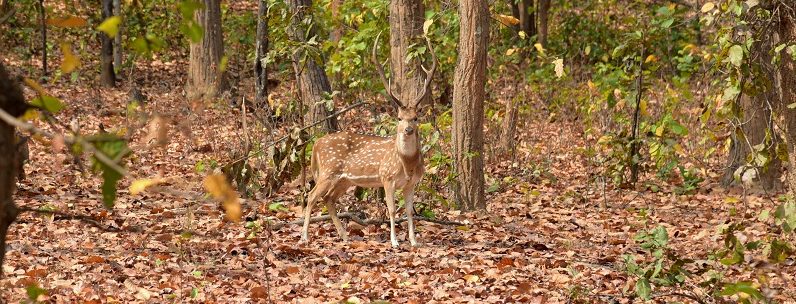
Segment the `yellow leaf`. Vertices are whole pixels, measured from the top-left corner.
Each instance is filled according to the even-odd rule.
[[[741,202],[741,200],[739,198],[735,197],[727,197],[724,199],[725,203],[731,204],[735,204]]]
[[[512,49],[508,49],[506,52],[506,56],[511,56],[514,52],[515,54],[516,48],[510,48]]]
[[[234,222],[239,222],[242,214],[242,209],[237,194],[233,189],[224,176],[220,174],[211,174],[206,177],[203,184],[208,193],[209,193],[217,200],[221,201],[227,219]]]
[[[434,21],[433,17],[432,19],[426,19],[423,25],[423,31],[424,35],[428,35],[428,31],[429,31],[431,25],[432,25]]]
[[[536,43],[535,45],[534,43],[534,46],[538,52],[542,55],[544,55],[544,51],[545,51],[543,47],[540,43]]]
[[[641,100],[639,104],[639,107],[640,113],[642,116],[646,116],[648,115],[647,108],[648,108],[647,101],[645,100]]]
[[[468,231],[471,229],[467,226],[461,225],[463,226],[457,226],[456,229],[462,231]]]
[[[665,130],[664,125],[661,125],[657,127],[655,131],[655,135],[659,137],[662,137]]]
[[[76,69],[80,64],[80,59],[72,53],[71,47],[69,43],[61,43],[60,45],[64,57],[60,67],[63,73],[69,73]]]
[[[584,50],[584,54],[588,56],[589,55],[591,51],[591,47],[590,46],[586,46],[586,48]]]
[[[101,31],[108,35],[110,38],[114,38],[117,34],[119,30],[119,25],[122,21],[121,17],[117,16],[112,16],[103,21],[97,28],[97,30]]]
[[[564,74],[563,59],[559,58],[553,61],[556,77],[560,78],[563,77]]]
[[[20,120],[27,121],[31,121],[38,120],[40,117],[39,111],[35,108],[29,108],[23,115]]]
[[[519,35],[521,39],[525,40],[527,38],[527,34],[523,31],[519,31],[518,34]]]
[[[466,282],[470,283],[474,283],[478,282],[480,276],[469,274],[463,277]]]
[[[512,16],[511,16],[500,14],[494,17],[499,20],[502,24],[507,25],[516,25],[520,23],[520,20]]]
[[[132,195],[136,195],[142,192],[148,188],[148,187],[162,183],[165,180],[161,178],[157,178],[153,179],[142,179],[136,180],[132,182],[129,188],[129,190]]]
[[[715,4],[712,2],[707,2],[702,6],[701,11],[702,13],[706,13],[714,9],[715,8]]]
[[[656,62],[657,61],[657,57],[655,55],[651,54],[646,58],[645,63],[654,62]]]
[[[35,81],[28,78],[25,78],[24,80],[25,84],[38,93],[38,95],[46,95],[46,91]]]
[[[88,25],[87,24],[86,20],[82,18],[71,16],[64,18],[53,18],[47,19],[46,23],[53,26],[60,27],[68,28],[81,27]]]
[[[590,80],[588,80],[587,84],[590,90],[594,90],[596,89],[596,85]]]

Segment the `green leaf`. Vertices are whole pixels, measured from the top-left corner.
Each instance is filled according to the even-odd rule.
[[[192,41],[190,42],[196,43],[200,42],[203,38],[204,31],[202,27],[194,22],[190,22],[184,23],[179,27],[184,36],[188,37]]]
[[[108,208],[112,208],[117,196],[117,185],[119,180],[123,177],[122,173],[93,156],[92,158],[94,170],[102,173],[103,182],[101,187],[103,198],[103,204]],[[91,140],[95,148],[98,152],[102,153],[112,160],[118,160],[123,158],[129,151],[126,142],[115,136],[108,134],[95,135]]]
[[[289,211],[289,209],[280,202],[277,202],[269,204],[269,210],[276,212],[281,211]]]
[[[736,86],[730,86],[726,88],[725,89],[721,99],[724,101],[731,101],[735,99],[740,93],[740,89]]]
[[[203,3],[199,1],[194,1],[188,0],[186,1],[181,1],[178,5],[178,7],[184,20],[189,20],[193,19],[194,12],[199,9],[204,9]]]
[[[96,29],[103,32],[111,38],[114,38],[117,34],[119,30],[119,26],[122,20],[120,16],[112,16],[103,21]]]
[[[661,25],[662,28],[670,28],[674,21],[674,18],[670,18],[662,22]]]
[[[46,95],[42,95],[42,96],[34,98],[31,102],[31,104],[47,111],[54,114],[57,113],[64,108],[64,104],[58,99],[54,97]]]
[[[670,120],[669,126],[672,132],[678,135],[683,136],[684,136],[688,134],[688,132],[687,128],[680,124],[676,121],[672,120],[671,122]]]
[[[30,300],[36,303],[39,296],[46,294],[47,291],[44,289],[39,287],[37,283],[34,283],[26,287],[26,292],[29,300]]]
[[[649,300],[651,295],[651,287],[649,282],[647,278],[640,278],[636,283],[635,288],[636,294],[640,297],[646,300]]]
[[[733,283],[729,283],[725,284],[723,288],[720,292],[720,295],[727,296],[734,295],[740,293],[744,293],[757,299],[762,299],[763,295],[757,288],[753,287],[752,282],[743,281],[741,282]]]
[[[743,48],[739,45],[735,45],[730,48],[729,53],[729,57],[730,63],[737,67],[741,65],[743,60]]]

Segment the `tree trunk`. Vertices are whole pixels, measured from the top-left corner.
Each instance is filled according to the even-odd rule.
[[[534,0],[521,0],[519,3],[520,24],[521,28],[520,29],[525,32],[528,37],[531,37],[537,34],[535,25],[535,21]]]
[[[101,84],[106,87],[115,87],[115,74],[113,62],[113,41],[111,37],[104,33],[100,33],[101,47],[100,64],[101,62]],[[113,0],[102,0],[102,19],[105,20],[113,16]]]
[[[204,9],[200,9],[195,12],[194,16],[197,22],[204,30],[202,40],[197,43],[191,43],[190,48],[189,76],[187,89],[188,95],[191,99],[210,99],[215,97],[226,88],[226,81],[224,72],[220,70],[220,62],[224,52],[223,37],[223,33],[221,25],[221,15],[220,0],[203,0]]]
[[[322,62],[318,62],[317,57],[307,54],[304,46],[293,51],[292,60],[300,93],[304,107],[309,110],[304,119],[307,126],[330,115],[334,110],[327,107],[327,97],[331,92],[331,87],[327,76],[322,66]],[[287,0],[290,8],[292,17],[288,30],[288,35],[291,40],[300,43],[306,42],[311,37],[317,36],[313,22],[306,26],[303,22],[307,16],[311,18],[312,0]],[[321,129],[326,132],[338,130],[337,118],[332,118],[321,124]]]
[[[796,110],[787,106],[796,102],[796,65],[796,61],[793,57],[794,54],[788,54],[786,51],[782,53],[782,60],[780,66],[780,73],[782,93],[781,108],[785,118],[787,143],[789,155],[788,184],[791,194],[796,194]],[[793,43],[796,39],[796,13],[792,10],[787,9],[784,4],[780,3],[780,37],[782,42]]]
[[[755,170],[760,186],[767,190],[775,190],[778,180],[782,173],[781,162],[777,156],[776,148],[779,141],[773,130],[773,120],[771,120],[771,109],[767,106],[779,100],[766,100],[767,96],[772,97],[777,94],[762,93],[756,96],[742,96],[737,113],[738,121],[742,124],[731,135],[732,142],[722,183],[727,186],[736,183],[735,174],[739,167],[745,166],[747,170]],[[760,144],[766,145],[765,151],[770,159],[770,163],[763,167],[755,165],[753,147]],[[766,140],[766,133],[773,134]],[[772,87],[769,92],[774,92]]]
[[[43,76],[48,76],[47,51],[47,37],[46,16],[46,12],[43,4],[44,0],[39,0],[38,4],[38,8],[40,12],[40,27],[42,50],[42,68]]]
[[[509,0],[509,4],[511,9],[512,15],[512,16],[518,20],[520,20],[521,17],[519,3],[518,5],[518,0]],[[514,25],[513,26],[516,30],[520,30],[520,24]]]
[[[407,63],[405,59],[412,44],[418,43],[423,35],[423,31],[422,26],[425,19],[423,3],[421,0],[392,0],[390,3],[390,42],[391,52],[390,61],[393,85],[393,91],[398,98],[403,102],[415,99],[422,89],[424,81],[419,60],[413,60]],[[428,97],[420,103],[426,102]]]
[[[550,0],[539,0],[538,24],[538,42],[543,46],[547,46],[548,30],[548,23],[550,4]]]
[[[268,27],[267,4],[267,0],[259,0],[257,31],[256,32],[255,59],[254,65],[255,83],[256,92],[255,93],[255,105],[257,109],[265,110],[266,114],[270,112],[268,101],[268,76],[266,63],[263,61],[266,59],[269,45],[268,34]]]
[[[113,46],[113,65],[115,69],[121,69],[122,61],[122,34],[121,36],[122,30],[122,24],[118,27],[120,28],[119,33],[115,36]],[[116,16],[122,16],[121,0],[113,0],[113,14]]]
[[[459,4],[460,26],[459,51],[459,57],[454,77],[453,110],[453,141],[454,163],[457,176],[456,199],[461,209],[465,210],[486,209],[484,193],[484,154],[483,127],[484,111],[483,106],[485,95],[487,56],[487,48],[489,32],[489,11],[487,2],[483,0],[461,0]]]
[[[18,166],[17,147],[14,128],[0,119],[0,155],[4,155],[0,159],[0,275],[2,275],[2,269],[6,248],[6,238],[9,226],[15,221],[18,211],[12,199],[12,195],[15,190]],[[16,82],[15,83],[5,69],[4,66],[0,60],[0,109],[15,117],[21,116],[27,108],[23,96],[22,91]]]

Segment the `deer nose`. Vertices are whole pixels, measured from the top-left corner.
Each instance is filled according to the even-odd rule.
[[[408,134],[412,134],[414,131],[415,130],[411,127],[407,127],[405,130],[405,133]]]

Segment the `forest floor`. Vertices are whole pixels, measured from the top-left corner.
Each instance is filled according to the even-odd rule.
[[[739,190],[721,188],[715,171],[692,195],[674,195],[669,186],[658,192],[625,190],[601,183],[593,177],[598,170],[576,147],[588,147],[580,123],[561,120],[552,123],[541,112],[523,120],[514,161],[490,161],[487,171],[494,179],[505,181],[498,190],[488,194],[488,211],[464,214],[451,210],[435,210],[436,217],[466,224],[458,226],[419,222],[420,248],[409,247],[403,227],[399,230],[400,248],[390,248],[388,225],[363,227],[349,222],[350,243],[341,243],[330,221],[312,225],[309,245],[298,245],[300,226],[291,226],[269,233],[269,228],[225,222],[217,203],[203,195],[202,180],[205,174],[196,171],[197,163],[224,155],[231,142],[240,141],[240,116],[226,106],[195,108],[192,114],[178,110],[188,103],[178,94],[180,85],[168,79],[183,79],[183,66],[164,63],[140,71],[157,76],[142,87],[149,98],[147,112],[171,113],[192,130],[193,141],[179,131],[169,132],[169,143],[163,148],[150,146],[146,128],[136,129],[130,147],[135,152],[128,164],[131,177],[121,181],[118,201],[112,210],[103,209],[97,176],[80,172],[70,156],[34,139],[26,179],[20,183],[15,202],[22,207],[51,209],[94,217],[97,223],[25,212],[11,228],[7,255],[0,284],[0,297],[15,303],[27,298],[26,288],[34,284],[48,291],[41,299],[56,302],[188,302],[246,303],[270,300],[277,302],[371,302],[381,300],[400,303],[494,303],[517,302],[542,303],[577,302],[633,303],[642,301],[632,295],[636,279],[625,272],[622,255],[644,253],[632,237],[640,231],[662,225],[669,231],[669,246],[681,256],[711,264],[707,256],[724,245],[718,230],[734,207],[741,213],[775,207],[774,196],[743,194]],[[118,89],[98,89],[88,85],[70,85],[63,81],[45,88],[68,104],[58,118],[87,131],[97,131],[100,121],[108,131],[125,125],[125,116],[109,110],[126,108],[128,84]],[[271,198],[256,197],[244,200],[244,216],[253,221],[275,216],[284,221],[299,219],[301,209],[294,200],[301,190],[287,188]],[[769,294],[780,301],[796,301],[796,266],[791,262],[769,277]],[[132,180],[159,176],[170,179],[157,190],[133,196],[127,190]],[[760,237],[773,227],[751,220],[739,237]],[[654,288],[654,301],[691,301]],[[275,201],[282,201],[290,210],[276,212],[268,208]],[[743,280],[742,272],[729,267],[725,275]],[[727,197],[741,197],[741,203],[729,204]],[[764,256],[753,255],[748,258],[764,261]]]

